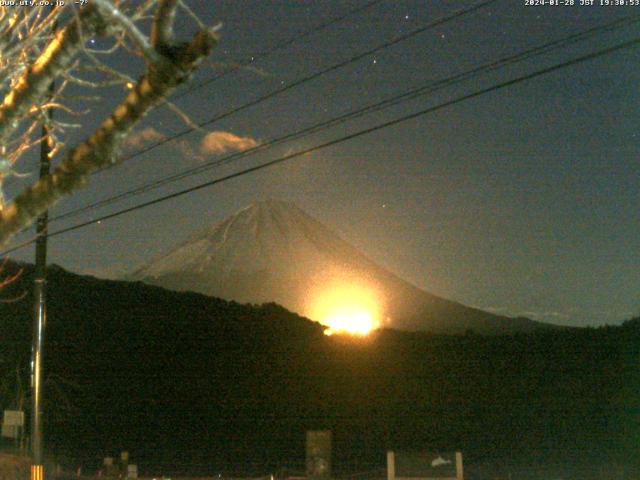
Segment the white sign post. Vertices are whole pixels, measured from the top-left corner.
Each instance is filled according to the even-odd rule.
[[[22,429],[24,425],[24,411],[8,410],[4,410],[4,413],[2,427],[2,437],[18,439],[21,435]]]
[[[134,479],[138,478],[138,472],[137,465],[135,464],[129,464],[127,467],[127,473],[126,477],[130,479]]]

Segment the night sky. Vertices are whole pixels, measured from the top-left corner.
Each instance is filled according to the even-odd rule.
[[[217,222],[255,200],[275,198],[293,202],[324,223],[384,267],[429,292],[493,312],[570,325],[617,324],[640,313],[640,164],[637,157],[640,138],[640,47],[623,50],[474,98],[417,118],[197,192],[50,239],[49,260],[73,271],[112,277],[131,270],[209,224]],[[436,81],[568,35],[632,15],[640,15],[640,6],[557,6],[525,6],[525,0],[498,0],[490,5],[348,65],[181,138],[180,142],[163,145],[112,169],[95,175],[85,190],[60,202],[50,213],[54,216],[220,157],[221,145],[202,140],[211,131],[234,133],[245,147],[312,125],[432,81]],[[370,2],[358,1],[193,1],[188,2],[207,24],[223,22],[221,44],[175,103],[199,123],[475,3],[470,1],[385,0],[265,57],[263,53],[295,36]],[[50,225],[55,230],[397,118],[522,75],[638,37],[640,22],[540,56],[260,153],[136,197]],[[140,127],[151,141],[188,128],[165,106],[154,111]],[[82,133],[87,134],[124,94],[122,89],[105,90],[103,103],[93,106]],[[113,65],[134,75],[141,68],[127,56],[110,59]],[[255,57],[251,67],[242,68],[200,88],[194,86]],[[13,178],[4,183],[8,197],[13,196],[26,180]],[[32,261],[33,246],[14,253],[13,258]],[[35,155],[18,166],[21,171],[35,170]],[[143,135],[126,150],[131,154],[145,144]],[[32,231],[16,238],[14,244],[33,235]]]

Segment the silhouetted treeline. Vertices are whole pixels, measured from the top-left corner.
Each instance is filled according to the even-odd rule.
[[[556,330],[508,336],[449,336],[383,331],[362,339],[323,335],[322,327],[274,305],[247,306],[190,293],[177,293],[138,283],[107,281],[74,275],[54,266],[49,273],[49,322],[47,328],[45,370],[47,377],[46,439],[49,451],[61,460],[99,466],[102,458],[127,449],[143,473],[269,473],[283,467],[304,468],[304,430],[329,427],[334,433],[334,464],[337,472],[362,471],[384,466],[386,449],[463,450],[471,477],[482,478],[483,469],[559,464],[575,472],[611,466],[633,473],[640,443],[640,317],[619,327]],[[26,386],[31,332],[30,268],[19,279],[1,292],[5,299],[27,292],[21,301],[0,304],[0,367],[5,380],[21,365]],[[11,382],[6,380],[1,406],[8,408],[13,400]]]

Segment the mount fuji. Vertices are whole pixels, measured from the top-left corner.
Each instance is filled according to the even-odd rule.
[[[290,310],[316,321],[309,294],[326,285],[365,285],[379,301],[383,326],[402,330],[457,334],[472,330],[478,333],[491,334],[525,332],[552,326],[523,318],[513,318],[496,315],[447,300],[422,290],[379,266],[327,227],[294,205],[283,201],[269,200],[255,203],[239,211],[220,223],[208,228],[133,272],[128,278],[178,291],[193,291],[243,303],[278,303]]]

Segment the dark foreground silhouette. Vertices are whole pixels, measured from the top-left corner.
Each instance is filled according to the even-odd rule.
[[[528,472],[547,469],[564,478],[606,478],[607,471],[637,479],[640,405],[640,319],[631,320],[619,327],[556,330],[506,336],[452,336],[382,331],[365,338],[325,337],[322,327],[272,304],[251,307],[191,293],[178,293],[138,283],[108,281],[74,275],[54,266],[49,273],[49,322],[47,328],[45,363],[47,378],[45,428],[48,453],[61,461],[97,469],[103,458],[127,449],[143,474],[272,474],[283,468],[303,469],[305,429],[328,428],[334,432],[334,464],[337,474],[384,468],[386,449],[435,450],[463,450],[468,478],[494,478],[501,472]],[[25,370],[29,360],[31,327],[29,294],[21,301],[0,304],[0,368],[4,380],[3,409],[15,406],[15,367],[21,367],[22,385],[29,385]],[[30,267],[20,278],[1,292],[5,299],[30,291]]]

